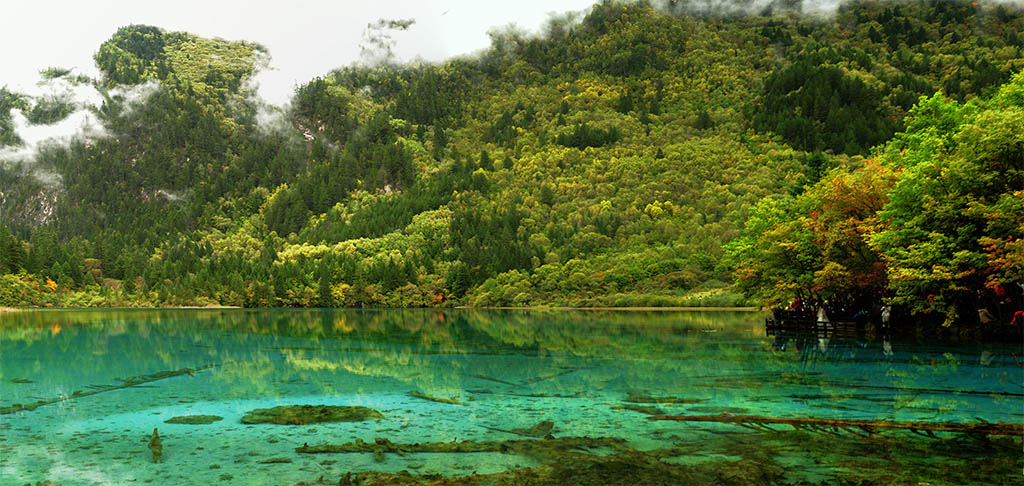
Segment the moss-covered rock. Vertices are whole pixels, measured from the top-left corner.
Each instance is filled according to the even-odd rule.
[[[271,423],[282,425],[303,425],[326,422],[354,422],[384,418],[380,412],[366,407],[358,406],[295,405],[290,406],[280,406],[267,409],[254,409],[245,414],[241,419],[242,423],[249,424]]]

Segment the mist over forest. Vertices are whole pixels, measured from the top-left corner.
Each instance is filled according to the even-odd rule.
[[[285,108],[262,102],[252,81],[272,55],[256,40],[228,41],[144,25],[124,25],[96,50],[97,80],[57,66],[42,72],[39,92],[30,94],[0,88],[0,306],[150,306],[225,305],[251,307],[448,306],[677,306],[778,304],[797,296],[874,304],[883,302],[949,322],[976,320],[978,308],[1024,278],[1024,12],[1020,4],[988,1],[714,2],[667,0],[655,3],[604,1],[584,12],[555,15],[536,35],[499,27],[485,52],[434,63],[395,63],[390,34],[413,25],[416,19],[384,19],[368,26],[361,60],[303,83]]]

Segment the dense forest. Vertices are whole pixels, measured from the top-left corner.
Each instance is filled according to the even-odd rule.
[[[859,0],[842,4],[829,16],[803,15],[791,8],[768,7],[754,14],[700,11],[688,5],[603,1],[576,20],[554,17],[538,36],[494,30],[491,47],[479,55],[435,64],[399,65],[387,62],[342,67],[298,87],[288,110],[277,112],[258,101],[248,80],[266,63],[266,50],[258,44],[210,39],[138,24],[121,28],[94,54],[102,79],[89,79],[55,67],[42,76],[95,86],[105,98],[93,111],[103,132],[41,147],[29,158],[11,158],[0,165],[0,306],[512,306],[535,305],[610,306],[724,305],[783,302],[795,296],[838,299],[858,295],[955,320],[976,320],[980,303],[1014,293],[1024,274],[1024,12],[1012,4],[936,0],[885,2]],[[11,114],[18,109],[35,126],[57,122],[75,109],[60,99],[35,99],[0,89],[0,147],[21,145]]]

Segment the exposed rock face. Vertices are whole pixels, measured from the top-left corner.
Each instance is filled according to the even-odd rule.
[[[241,419],[242,423],[249,424],[269,423],[283,425],[303,425],[326,422],[355,422],[373,419],[384,419],[383,415],[377,411],[366,407],[358,406],[296,405],[291,406],[280,406],[268,409],[255,409],[250,411]]]
[[[223,417],[212,415],[188,415],[186,416],[177,416],[164,421],[166,422],[164,423],[173,424],[206,425],[223,419]]]

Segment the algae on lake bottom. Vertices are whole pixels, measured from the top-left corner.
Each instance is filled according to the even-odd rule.
[[[252,424],[270,423],[281,425],[304,425],[327,422],[356,422],[374,419],[383,419],[384,417],[380,412],[366,407],[358,406],[295,405],[290,406],[279,406],[268,409],[254,409],[245,414],[241,419],[241,423]]]
[[[216,415],[188,415],[184,416],[177,416],[164,421],[165,423],[172,424],[203,425],[206,425],[223,419],[224,418]]]

